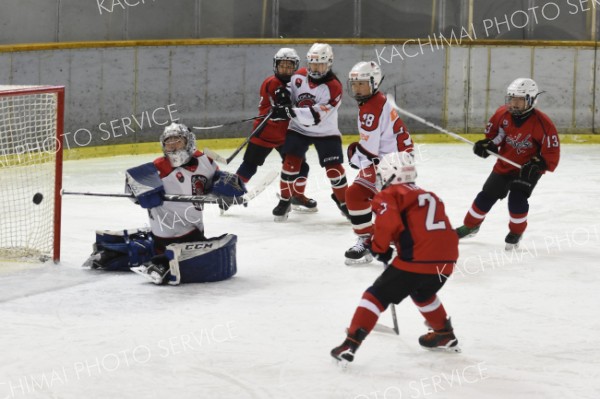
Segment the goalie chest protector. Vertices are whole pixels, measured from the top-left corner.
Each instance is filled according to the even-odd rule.
[[[177,285],[185,283],[212,282],[225,280],[235,275],[237,271],[236,254],[237,235],[227,234],[220,237],[214,238],[204,241],[168,245],[166,253],[170,260],[170,276],[169,285]]]

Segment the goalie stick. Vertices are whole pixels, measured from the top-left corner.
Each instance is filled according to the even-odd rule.
[[[397,105],[392,95],[388,93],[387,99],[392,107],[397,111],[402,114],[407,116],[432,128],[464,142],[473,145],[475,144],[473,142],[457,134],[447,130],[424,119],[410,112],[403,109]],[[489,150],[486,150],[487,153],[498,158],[499,159],[520,169],[523,166],[509,159]]]
[[[203,151],[206,155],[218,162],[226,165],[230,163],[237,155],[250,141],[252,137],[259,135],[266,126],[267,123],[271,117],[273,111],[271,110],[264,118],[258,126],[254,130],[236,150],[227,158],[225,158],[212,150],[206,147]]]
[[[241,200],[236,201],[234,205],[243,205],[248,203],[262,193],[279,175],[278,171],[273,170],[268,173],[260,182],[249,189],[247,193],[241,196]],[[164,201],[181,202],[198,202],[208,204],[217,204],[222,201],[222,197],[211,193],[201,195],[183,195],[165,194],[163,197]],[[118,193],[79,192],[67,191],[63,189],[61,191],[61,195],[93,196],[102,197],[135,198],[132,194]]]

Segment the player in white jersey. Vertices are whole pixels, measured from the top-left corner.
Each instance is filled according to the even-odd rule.
[[[358,238],[357,242],[345,252],[346,264],[367,263],[372,261],[372,257],[369,251],[370,238],[373,230],[371,202],[378,190],[376,186],[376,172],[375,168],[379,160],[388,154],[399,152],[411,152],[413,148],[413,143],[408,130],[396,111],[389,104],[384,93],[380,92],[379,88],[383,78],[380,68],[374,61],[357,63],[350,71],[347,83],[347,89],[350,95],[357,100],[359,110],[358,119],[359,141],[349,144],[347,152],[350,166],[360,171],[357,176],[346,192],[346,202],[353,229]]]
[[[347,182],[343,162],[343,151],[341,141],[341,134],[338,128],[338,109],[341,103],[342,93],[342,85],[331,69],[333,62],[333,52],[330,45],[316,42],[307,52],[307,68],[301,68],[292,77],[290,83],[291,95],[284,90],[279,92],[273,116],[277,118],[291,118],[283,149],[286,154],[282,168],[280,186],[280,203],[272,210],[276,221],[286,220],[291,207],[290,200],[299,184],[305,184],[305,180],[298,179],[302,162],[310,145],[314,145],[319,157],[320,166],[325,168],[333,191],[332,198],[340,209],[347,215],[345,196]]]

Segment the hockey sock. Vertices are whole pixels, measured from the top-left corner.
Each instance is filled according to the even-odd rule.
[[[355,312],[348,330],[348,334],[353,334],[360,328],[362,328],[369,332],[373,329],[381,313],[385,310],[386,306],[383,306],[379,300],[370,292],[365,291]]]
[[[294,187],[295,181],[299,175],[301,166],[303,159],[293,155],[286,155],[282,168],[280,184],[280,194],[282,199],[287,199],[291,198],[294,193]]]
[[[427,300],[423,302],[417,302],[413,297],[413,301],[423,316],[434,330],[441,330],[445,328],[446,318],[447,320],[447,315],[442,303],[436,295]]]
[[[527,226],[527,219],[529,207],[528,199],[525,194],[519,191],[510,191],[508,199],[508,207],[510,216],[509,227],[509,232],[521,235],[525,230]]]
[[[497,200],[490,197],[484,192],[482,190],[477,196],[473,203],[471,209],[467,213],[464,219],[463,224],[467,227],[472,228],[480,225],[484,220],[486,215],[491,209]]]
[[[305,190],[306,186],[307,178],[309,171],[309,166],[304,159],[300,167],[300,171],[298,176],[295,180],[293,186],[293,195],[300,196],[304,195]]]
[[[334,194],[340,204],[345,204],[345,196],[348,185],[347,180],[345,173],[345,170],[341,164],[337,164],[335,165],[331,165],[326,167],[326,174],[330,181],[331,186]]]
[[[346,204],[349,212],[353,230],[358,235],[370,235],[372,232],[372,212],[371,203],[374,193],[363,185],[358,183],[356,181],[346,190]]]
[[[248,163],[249,162],[243,161],[236,172],[236,173],[244,183],[247,183],[254,175],[257,171],[257,165]]]

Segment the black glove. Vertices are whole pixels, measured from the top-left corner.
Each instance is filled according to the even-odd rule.
[[[358,143],[359,142],[354,142],[350,144],[347,149],[347,155],[349,164],[352,168],[356,169],[360,169],[358,165],[353,164],[351,161],[352,157],[355,153],[357,149]]]
[[[288,120],[296,116],[295,112],[294,112],[292,107],[288,106],[284,106],[274,105],[272,108],[271,120],[278,121],[284,120]]]
[[[275,100],[274,98],[275,105],[279,106],[290,107],[292,106],[292,102],[291,97],[289,91],[284,87],[282,86],[275,90],[274,95],[275,93]]]
[[[520,179],[528,182],[533,183],[537,182],[541,176],[542,172],[546,169],[546,164],[544,160],[541,156],[534,156],[526,163],[522,167],[520,173]]]
[[[473,147],[473,152],[478,156],[483,158],[487,158],[490,154],[485,150],[488,150],[492,152],[497,154],[498,153],[498,149],[496,145],[489,139],[484,139],[476,142]]]
[[[387,265],[392,258],[393,254],[393,248],[389,247],[385,253],[377,253],[375,252],[371,249],[369,249],[375,259]]]

